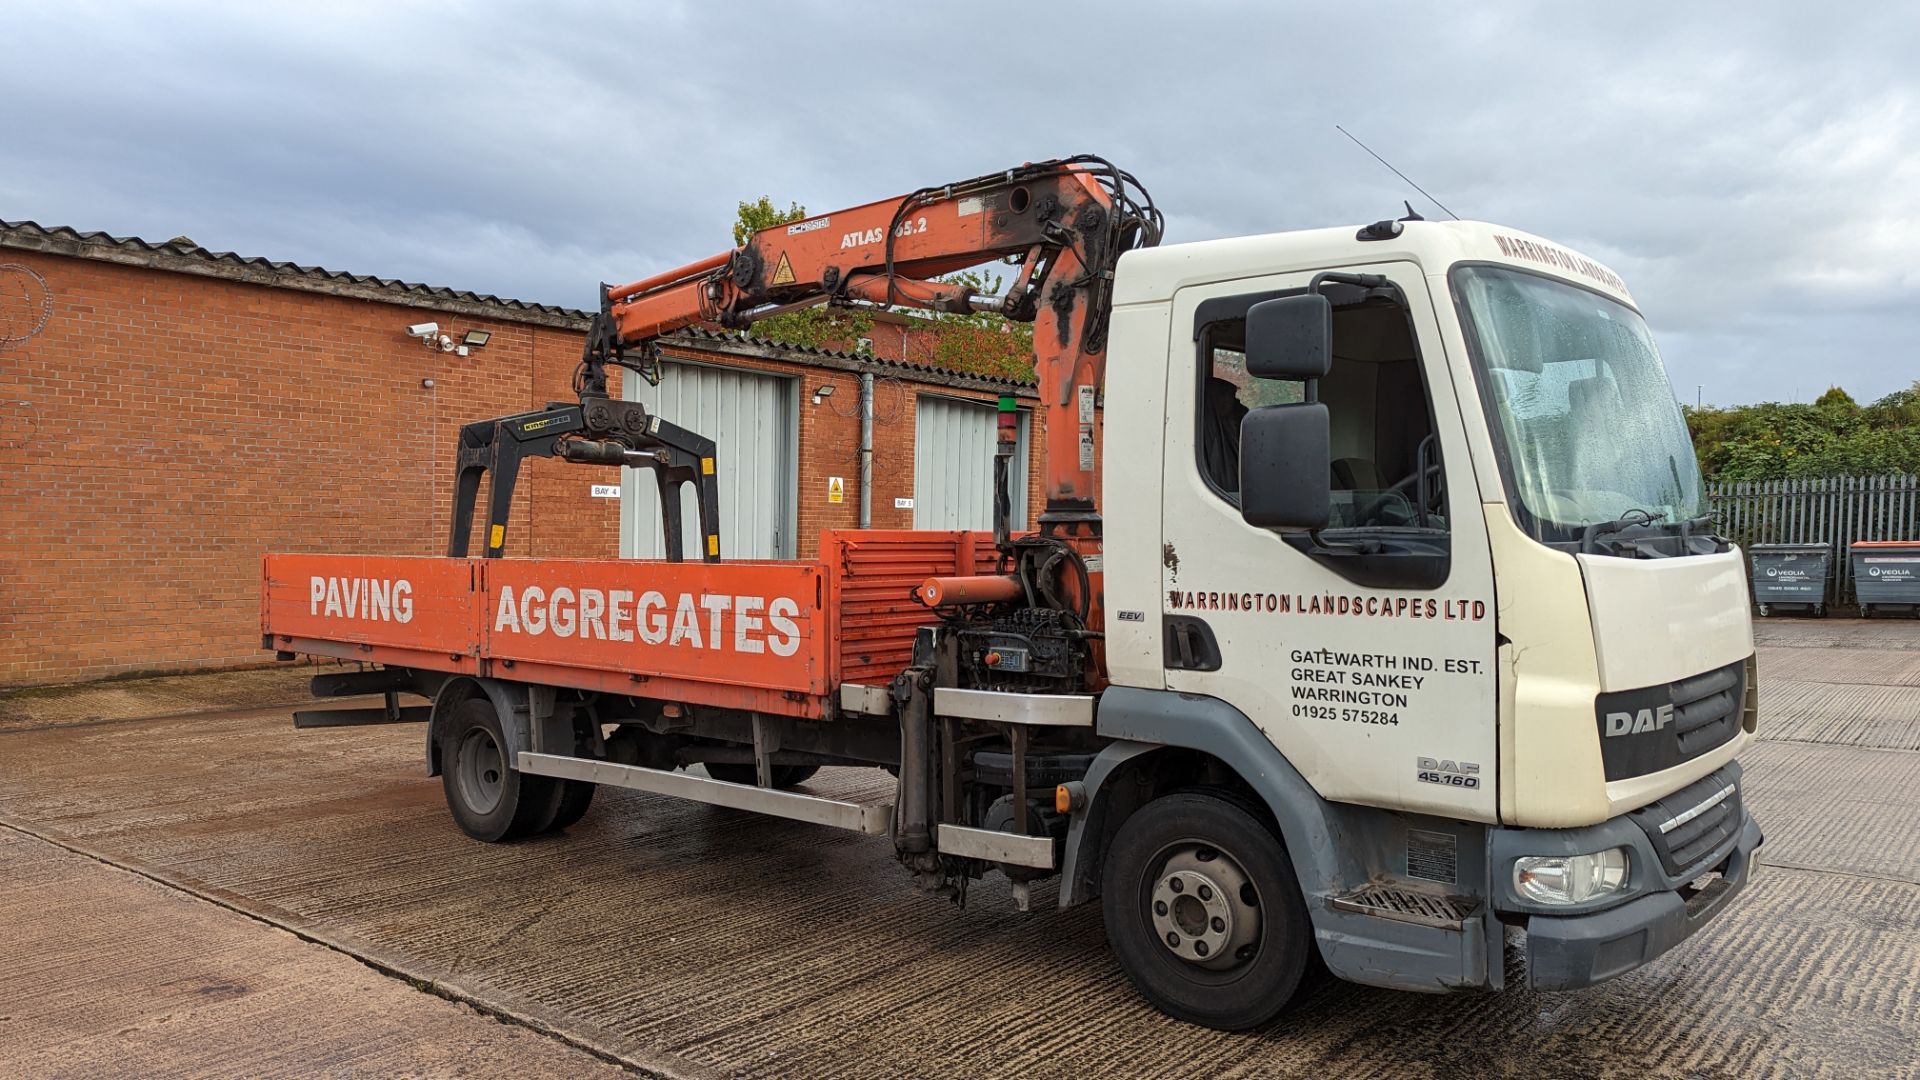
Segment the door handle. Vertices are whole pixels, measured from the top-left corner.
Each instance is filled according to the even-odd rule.
[[[1191,616],[1166,616],[1163,624],[1165,656],[1165,666],[1169,669],[1203,671],[1215,671],[1221,668],[1221,652],[1211,629],[1205,621]]]

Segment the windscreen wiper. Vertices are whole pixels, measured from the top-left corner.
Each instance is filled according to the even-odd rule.
[[[1633,508],[1628,510],[1618,518],[1608,521],[1590,524],[1583,531],[1580,549],[1582,553],[1599,553],[1598,540],[1603,537],[1620,532],[1629,527],[1651,524],[1657,516],[1651,511],[1640,508]]]

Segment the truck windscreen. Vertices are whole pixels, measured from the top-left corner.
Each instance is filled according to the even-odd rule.
[[[1493,434],[1510,503],[1520,524],[1543,543],[1576,542],[1587,525],[1645,514],[1649,523],[1675,525],[1706,513],[1700,475],[1690,437],[1650,333],[1638,312],[1598,293],[1532,273],[1484,265],[1456,267],[1452,279],[1481,392],[1494,426]]]

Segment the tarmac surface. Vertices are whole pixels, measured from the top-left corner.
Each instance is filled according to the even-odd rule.
[[[1105,948],[1097,908],[1051,909],[1052,887],[1036,888],[1034,913],[1018,914],[998,876],[976,885],[964,910],[916,894],[882,841],[639,793],[602,791],[587,818],[564,834],[498,847],[468,841],[446,817],[438,780],[424,777],[418,727],[293,731],[283,707],[19,726],[0,737],[0,1072],[99,1074],[119,1065],[147,1075],[419,1073],[585,1075],[613,1060],[639,1073],[690,1076],[1920,1076],[1920,621],[1761,621],[1762,742],[1745,754],[1747,800],[1768,834],[1760,871],[1733,910],[1656,963],[1586,992],[1419,996],[1332,983],[1259,1032],[1224,1034],[1177,1023],[1140,1002]],[[827,769],[807,789],[836,795],[876,789],[867,772]]]

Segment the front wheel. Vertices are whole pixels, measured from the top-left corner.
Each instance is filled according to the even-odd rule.
[[[1183,792],[1155,799],[1126,820],[1111,844],[1103,875],[1103,910],[1108,938],[1122,968],[1145,998],[1176,1018],[1226,1031],[1253,1027],[1277,1015],[1295,999],[1315,947],[1305,900],[1284,848],[1268,826],[1235,801],[1205,792]]]

